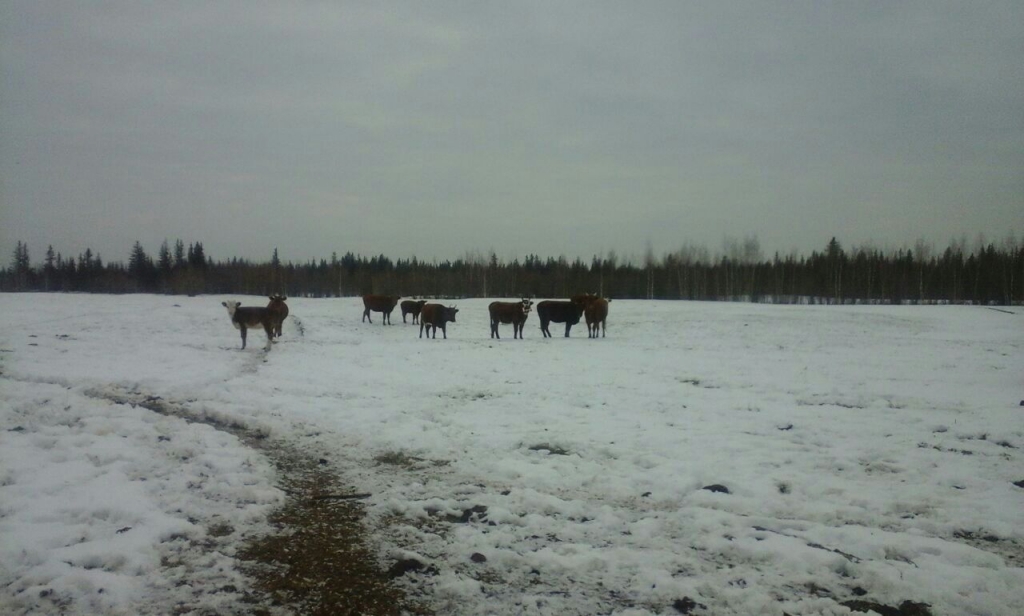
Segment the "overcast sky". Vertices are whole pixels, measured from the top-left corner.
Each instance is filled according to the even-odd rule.
[[[69,257],[89,247],[109,260],[126,260],[136,239],[153,255],[162,240],[201,241],[211,257],[269,259],[275,246],[284,261],[329,258],[332,252],[444,259],[494,250],[502,260],[534,253],[543,256],[643,255],[649,245],[659,255],[691,243],[719,252],[724,239],[757,235],[764,253],[821,250],[833,235],[845,246],[911,247],[920,237],[943,249],[952,238],[1024,236],[1024,2],[901,1],[589,2],[50,2],[2,0],[0,12],[0,262],[9,263],[16,241],[26,241],[37,264],[49,243]]]

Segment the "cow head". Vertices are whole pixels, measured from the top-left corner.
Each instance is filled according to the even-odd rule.
[[[570,298],[570,301],[581,308],[581,310],[586,308],[591,302],[598,298],[597,294],[589,293],[584,294],[576,295]]]
[[[522,298],[522,310],[523,314],[528,314],[530,311],[533,304],[532,300],[528,298]]]
[[[445,319],[452,322],[456,322],[456,314],[459,310],[454,306],[449,306],[444,309],[444,315]]]
[[[232,300],[222,302],[222,304],[227,310],[229,316],[233,318],[236,311],[239,306],[241,306],[241,302],[236,301]]]
[[[281,294],[274,294],[269,296],[269,300],[271,301],[275,301],[284,302],[287,300],[287,297]]]

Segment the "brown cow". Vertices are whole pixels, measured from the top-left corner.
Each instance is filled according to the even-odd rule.
[[[406,314],[412,314],[412,323],[415,324],[418,322],[422,307],[426,304],[427,300],[407,300],[401,302],[400,308],[401,307],[403,322],[404,324],[406,321]]]
[[[363,321],[373,322],[369,312],[374,311],[382,313],[382,324],[391,324],[390,315],[401,296],[370,295],[366,295],[362,297],[364,305]]]
[[[287,297],[281,294],[276,294],[268,296],[270,301],[266,307],[274,319],[274,334],[277,339],[282,335],[282,328],[284,319],[289,315],[289,310],[286,303]]]
[[[601,333],[601,337],[605,337],[605,332],[606,320],[608,312],[608,304],[609,300],[602,298],[596,298],[591,301],[585,309],[584,314],[588,329],[588,337],[593,338],[598,338],[598,328],[600,327]]]
[[[433,328],[433,338],[436,338],[436,332],[438,327],[440,327],[446,340],[446,322],[455,322],[458,310],[455,306],[447,307],[440,304],[428,303],[422,307],[420,315],[420,338],[423,337],[424,327],[427,331],[427,337],[430,338],[431,328]]]
[[[492,302],[489,306],[491,329],[491,337],[500,339],[498,328],[499,323],[513,324],[514,338],[523,338],[523,328],[533,303],[529,298],[524,298],[519,302]]]

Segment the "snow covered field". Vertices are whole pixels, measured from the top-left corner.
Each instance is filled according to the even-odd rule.
[[[248,583],[235,568],[238,543],[267,531],[265,516],[283,500],[272,464],[225,431],[108,400],[126,394],[161,397],[197,415],[248,426],[322,457],[367,499],[372,536],[383,566],[411,556],[437,569],[434,575],[408,574],[399,581],[427,595],[437,614],[844,614],[854,598],[896,607],[906,600],[930,604],[933,614],[1017,614],[1024,603],[1024,487],[1024,362],[1024,311],[963,307],[827,307],[615,300],[610,305],[607,339],[588,340],[581,324],[570,338],[543,339],[533,314],[520,341],[503,325],[501,341],[488,338],[487,300],[464,300],[445,340],[423,340],[396,308],[394,326],[361,323],[360,299],[290,299],[283,339],[265,353],[263,331],[251,332],[246,351],[220,302],[228,298],[265,306],[265,298],[5,294],[0,306],[0,614],[164,613],[200,579],[205,608],[225,611]]]

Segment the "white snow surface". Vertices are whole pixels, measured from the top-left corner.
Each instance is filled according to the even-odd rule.
[[[559,324],[545,340],[532,313],[521,341],[504,325],[501,340],[490,340],[486,299],[461,300],[447,339],[426,339],[395,310],[392,326],[363,323],[360,299],[292,299],[282,339],[265,352],[263,331],[252,331],[245,351],[221,301],[265,306],[265,297],[35,294],[0,294],[0,614],[168,613],[182,592],[198,593],[206,610],[225,610],[247,585],[233,553],[245,539],[267,531],[266,517],[283,499],[272,464],[233,436],[212,427],[105,399],[104,392],[131,392],[170,400],[192,413],[249,426],[326,459],[357,492],[369,492],[367,534],[383,566],[410,555],[436,567],[437,575],[406,575],[400,582],[425,595],[438,614],[677,614],[676,602],[689,597],[695,614],[846,614],[841,602],[857,598],[895,606],[906,600],[929,603],[934,614],[1019,614],[1024,601],[1024,492],[1024,395],[1024,310],[960,306],[802,306],[613,300],[605,339],[589,340],[581,323],[567,340]],[[443,521],[477,505],[488,509],[463,524]],[[185,578],[201,580],[206,590],[175,586]],[[716,483],[729,493],[702,489]]]

